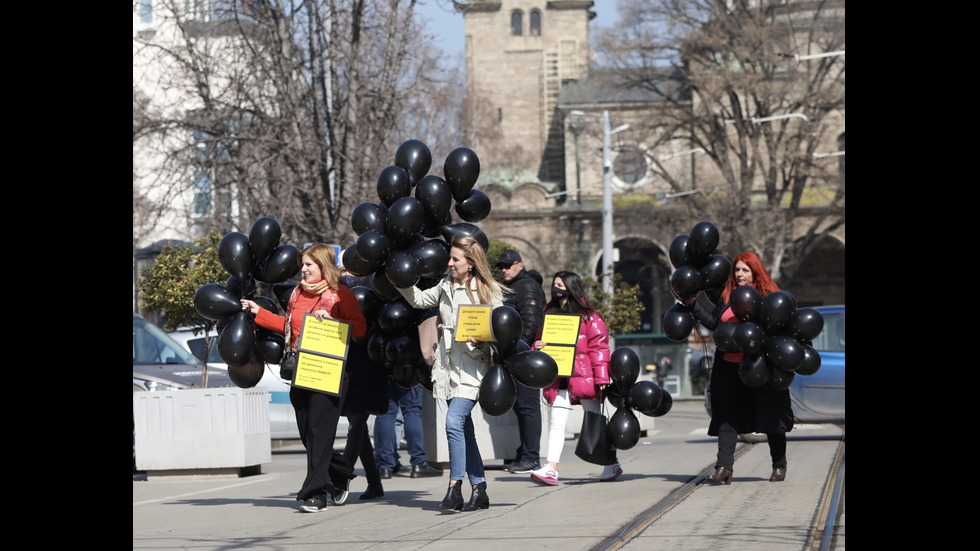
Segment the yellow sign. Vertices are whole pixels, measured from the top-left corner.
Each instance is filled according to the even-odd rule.
[[[340,396],[343,390],[342,386],[344,379],[344,367],[348,350],[350,335],[350,323],[331,319],[317,320],[313,314],[305,314],[301,331],[297,341],[298,361],[292,385],[315,391]]]
[[[477,341],[488,341],[495,342],[492,332],[491,317],[492,305],[470,305],[468,306],[460,306],[457,313],[456,326],[455,341],[460,342],[464,342],[471,338]]]
[[[581,317],[573,314],[545,314],[540,340],[548,343],[540,350],[553,358],[558,365],[558,377],[569,377],[573,374],[576,344],[578,340]]]

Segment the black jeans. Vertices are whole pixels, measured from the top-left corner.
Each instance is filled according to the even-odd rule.
[[[540,464],[540,441],[542,433],[541,398],[541,390],[528,387],[518,382],[515,405],[513,409],[517,417],[521,444],[518,448],[515,457],[515,463],[530,462]]]

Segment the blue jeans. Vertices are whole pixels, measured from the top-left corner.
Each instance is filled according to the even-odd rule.
[[[386,414],[376,416],[374,428],[375,450],[375,459],[379,469],[393,469],[400,463],[399,444],[396,434],[395,422],[400,407],[403,419],[403,428],[412,465],[425,465],[427,461],[424,444],[423,426],[421,416],[423,386],[418,385],[410,389],[402,388],[389,377],[388,384],[388,409]]]
[[[450,465],[450,481],[456,480],[461,481],[468,472],[471,485],[476,485],[486,481],[482,457],[477,444],[471,413],[477,402],[459,397],[449,400],[446,418],[446,431],[449,451]]]

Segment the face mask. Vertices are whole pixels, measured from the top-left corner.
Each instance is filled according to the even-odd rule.
[[[567,295],[567,291],[556,286],[552,286],[551,290],[551,294],[552,300],[559,300],[565,298]]]

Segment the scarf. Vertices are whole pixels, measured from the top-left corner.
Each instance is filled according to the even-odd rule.
[[[321,278],[321,279],[314,283],[307,283],[305,280],[301,280],[300,283],[304,290],[315,294],[320,295],[328,289],[328,285],[325,279]]]

